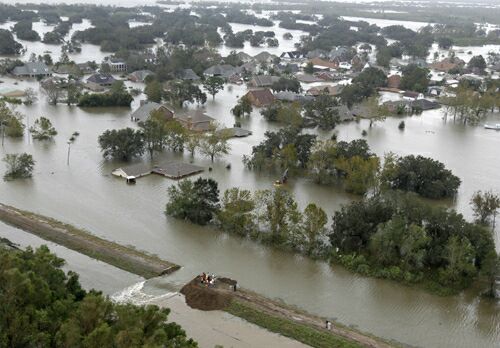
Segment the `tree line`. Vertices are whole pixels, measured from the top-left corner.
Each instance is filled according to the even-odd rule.
[[[61,269],[65,261],[52,254],[45,245],[35,250],[28,248],[24,251],[8,249],[0,246],[0,346],[17,348],[38,346],[51,347],[170,347],[197,348],[197,342],[187,338],[184,330],[176,323],[167,321],[170,310],[151,305],[143,306],[115,303],[96,290],[86,291],[80,285],[77,273],[70,271],[66,273]]]
[[[257,170],[264,170],[272,172],[288,170],[293,174],[311,177],[317,184],[328,185],[337,184],[343,186],[347,192],[363,195],[369,192],[391,189],[414,192],[424,197],[436,199],[454,196],[462,180],[457,177],[440,162],[427,157],[410,155],[402,157],[390,153],[386,154],[383,163],[380,158],[370,151],[368,144],[365,139],[358,139],[350,142],[331,140],[321,141],[317,140],[315,135],[301,133],[296,128],[288,127],[275,132],[265,132],[265,139],[259,145],[252,147],[252,155],[243,157],[243,162],[248,169]]]
[[[479,275],[489,281],[489,295],[493,294],[495,276],[498,271],[498,257],[496,253],[492,233],[487,227],[500,205],[500,197],[492,193],[477,192],[471,202],[477,219],[474,223],[467,222],[461,214],[446,208],[428,205],[414,194],[391,191],[380,193],[346,205],[333,214],[331,228],[327,226],[328,220],[327,215],[320,206],[310,202],[302,211],[292,194],[282,187],[254,192],[240,188],[230,188],[220,195],[217,182],[212,179],[199,178],[195,181],[186,179],[167,189],[169,199],[165,211],[167,215],[202,225],[213,224],[223,231],[296,252],[342,264],[350,270],[366,275],[396,280],[412,284],[422,284],[432,290],[443,293],[452,293],[468,287]]]

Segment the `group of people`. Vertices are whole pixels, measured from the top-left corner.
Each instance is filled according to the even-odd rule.
[[[201,283],[204,284],[202,285],[213,286],[215,282],[215,275],[213,274],[208,274],[204,272],[203,272],[200,277],[201,277]]]

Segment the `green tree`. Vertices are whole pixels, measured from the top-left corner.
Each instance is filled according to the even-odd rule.
[[[220,77],[216,76],[212,76],[207,78],[203,81],[203,86],[206,91],[215,99],[215,95],[224,88],[224,79]]]
[[[481,274],[486,277],[489,284],[489,288],[487,292],[488,297],[496,298],[496,279],[500,273],[500,258],[496,252],[494,248],[491,248],[487,254],[483,262],[481,269]]]
[[[451,236],[445,248],[445,254],[446,266],[440,270],[440,280],[444,285],[462,288],[469,284],[472,278],[476,274],[476,270],[474,266],[475,251],[467,237]]]
[[[6,154],[3,160],[7,164],[7,169],[4,175],[4,180],[31,178],[35,163],[31,154],[24,153],[20,154]]]
[[[286,243],[292,230],[300,225],[302,217],[296,202],[288,191],[281,188],[277,188],[273,190],[266,190],[257,192],[256,196],[257,218],[258,223],[270,234],[269,238],[272,243],[281,244]]]
[[[206,94],[202,92],[200,88],[188,81],[183,81],[181,82],[172,82],[166,92],[167,97],[172,103],[176,103],[179,107],[183,106],[186,101],[192,103],[196,101],[197,103],[204,104],[206,101]]]
[[[166,206],[166,214],[177,218],[187,220],[196,224],[205,225],[211,221],[219,209],[219,192],[217,182],[212,179],[206,179],[200,178],[193,182],[188,179],[182,180],[175,186],[171,186],[167,189],[169,200]]]
[[[310,61],[309,61],[304,69],[304,72],[308,74],[313,74],[314,72],[314,66],[312,62]]]
[[[448,49],[452,47],[453,45],[453,39],[452,39],[448,37],[439,37],[437,40],[439,48],[444,49]]]
[[[2,145],[3,143],[3,139],[5,135],[12,137],[22,137],[24,134],[24,130],[25,126],[22,122],[22,115],[19,113],[12,110],[8,106],[4,101],[0,101],[0,135],[2,138]]]
[[[253,109],[252,105],[248,97],[246,96],[242,96],[244,97],[240,98],[237,104],[231,111],[235,117],[241,117],[246,115],[244,114],[250,115]]]
[[[322,208],[313,203],[309,203],[304,210],[303,215],[303,228],[304,232],[307,237],[309,245],[308,250],[308,254],[313,254],[318,248],[319,238],[325,234],[326,230],[325,226],[328,221],[327,215]]]
[[[161,103],[162,99],[163,92],[163,88],[160,82],[156,80],[152,79],[154,80],[149,81],[146,85],[144,92],[147,96],[148,100],[154,102]]]
[[[45,245],[34,251],[29,246],[26,251],[16,250],[0,249],[0,300],[2,312],[0,316],[0,341],[4,347],[32,347],[36,346],[53,347],[170,347],[197,348],[196,342],[186,338],[185,333],[176,323],[167,322],[169,309],[161,309],[154,305],[142,306],[115,303],[95,290],[88,292],[82,289],[76,273],[69,271],[66,275],[62,268],[64,261],[51,253]]]
[[[44,117],[39,117],[41,118],[36,119],[33,126],[29,130],[33,138],[39,140],[49,140],[53,138],[57,133],[56,129],[53,126],[51,122],[48,118]]]
[[[253,232],[255,225],[253,213],[255,206],[254,200],[250,191],[237,188],[232,188],[225,191],[222,200],[222,205],[221,209],[217,214],[218,224],[222,230],[244,236],[246,236]]]
[[[167,133],[164,122],[159,118],[153,115],[143,122],[139,122],[145,146],[149,153],[152,160],[155,151],[162,151],[166,144]]]
[[[188,134],[186,140],[185,145],[191,156],[192,157],[194,157],[195,151],[200,147],[202,136],[200,133],[196,132],[190,132],[192,133]]]
[[[0,29],[0,54],[5,55],[16,55],[20,53],[23,48],[23,47],[20,43],[15,40],[13,35],[11,31],[4,29]]]
[[[381,184],[383,188],[388,188],[414,192],[424,197],[435,199],[450,197],[456,193],[462,181],[449,170],[445,168],[444,164],[431,158],[410,155],[403,157],[391,157],[385,163],[381,175]]]
[[[214,129],[209,133],[202,137],[200,141],[200,153],[210,158],[212,163],[215,160],[213,159],[221,157],[229,153],[230,147],[229,142],[228,144],[229,135],[227,130],[223,129],[218,130]]]
[[[482,55],[478,55],[471,58],[468,64],[468,68],[471,69],[477,69],[480,73],[484,73],[484,69],[485,70],[487,65],[485,60]]]
[[[492,223],[491,218],[494,222],[497,212],[500,207],[500,195],[495,194],[491,191],[478,191],[473,194],[470,203],[476,220],[479,224],[486,225]]]
[[[338,105],[336,98],[326,94],[321,94],[315,98],[313,102],[308,103],[305,108],[305,115],[306,119],[312,120],[320,129],[325,130],[330,130],[335,128],[340,121],[340,117],[337,109],[336,108]]]
[[[140,156],[144,153],[145,145],[142,132],[131,128],[126,128],[118,130],[115,129],[106,131],[98,137],[98,142],[105,158],[112,158],[127,161],[133,157]]]
[[[426,92],[430,81],[428,69],[420,67],[414,64],[410,64],[403,68],[402,72],[402,76],[400,86],[401,89],[419,92]]]
[[[344,183],[346,191],[349,192],[360,195],[364,195],[367,191],[375,186],[377,174],[379,167],[379,158],[375,156],[365,159],[358,156],[354,156],[349,158],[341,157],[336,160],[336,169],[341,171],[345,177]]]

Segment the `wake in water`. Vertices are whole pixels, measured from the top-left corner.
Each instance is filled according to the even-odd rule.
[[[146,281],[143,281],[132,285],[126,288],[121,291],[116,293],[111,296],[111,300],[118,303],[131,303],[137,305],[145,305],[154,302],[172,297],[177,295],[177,292],[167,292],[160,295],[154,295],[148,294],[143,291]]]

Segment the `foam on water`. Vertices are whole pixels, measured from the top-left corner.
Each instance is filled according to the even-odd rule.
[[[132,285],[112,295],[111,298],[114,302],[121,303],[131,303],[137,305],[145,305],[155,301],[169,298],[176,295],[176,292],[167,292],[160,295],[154,295],[148,294],[143,291],[146,281],[142,281]]]

